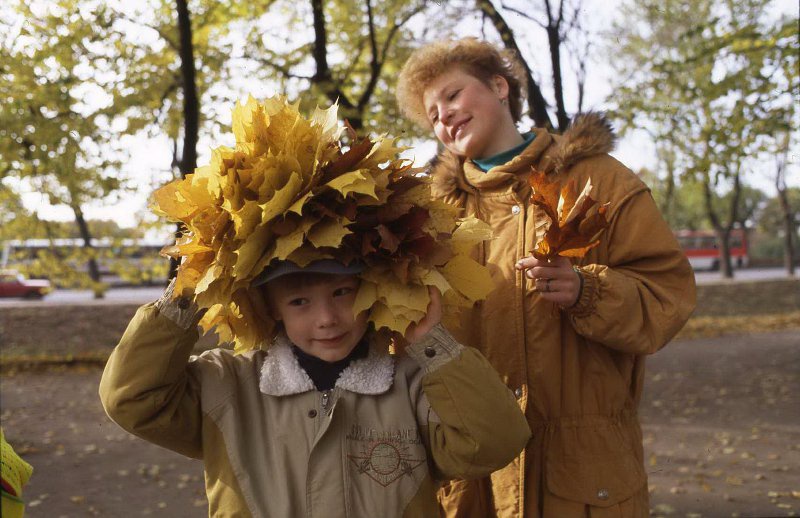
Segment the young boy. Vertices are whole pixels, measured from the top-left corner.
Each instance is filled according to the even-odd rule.
[[[684,324],[695,306],[695,290],[693,272],[645,185],[629,169],[608,155],[616,140],[606,119],[595,113],[578,118],[562,137],[540,129],[520,133],[516,125],[521,116],[524,76],[514,56],[476,38],[431,43],[412,54],[399,75],[397,99],[407,116],[435,134],[445,149],[433,166],[433,195],[458,206],[489,223],[495,237],[475,250],[477,260],[490,267],[497,287],[481,305],[460,315],[462,326],[454,331],[460,342],[480,349],[514,392],[534,434],[521,457],[486,480],[452,483],[439,496],[447,516],[487,518],[491,516],[522,517],[649,516],[648,494],[637,408],[643,388],[644,357],[665,345]],[[593,199],[610,203],[607,214],[610,224],[597,245],[579,260],[560,257],[549,263],[530,256],[550,222],[543,210],[530,203],[529,173],[534,168],[563,184],[573,179],[581,187],[591,178]]]
[[[395,357],[367,326],[367,313],[352,314],[359,283],[359,267],[322,259],[302,268],[286,261],[273,265],[253,281],[251,289],[260,290],[281,330],[269,348],[237,355],[220,348],[190,358],[191,350],[198,338],[196,324],[200,316],[187,298],[172,299],[170,288],[158,302],[140,308],[107,363],[99,390],[108,415],[125,429],[153,443],[204,461],[210,516],[305,517],[435,517],[437,479],[481,477],[508,463],[524,446],[531,434],[513,396],[479,352],[459,345],[441,325],[441,296],[433,289],[427,315],[405,334],[410,345]]]

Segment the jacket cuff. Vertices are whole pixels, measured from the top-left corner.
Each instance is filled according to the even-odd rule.
[[[457,342],[441,323],[435,326],[418,342],[408,346],[405,350],[408,355],[420,365],[425,373],[429,373],[433,372],[461,355],[464,346]]]
[[[160,298],[155,302],[155,306],[158,310],[160,314],[164,316],[182,329],[187,330],[196,326],[201,318],[202,314],[198,311],[198,307],[191,298],[183,296],[174,296],[174,290],[175,278],[169,284]]]
[[[596,273],[582,268],[576,268],[577,273],[582,277],[582,289],[577,302],[565,310],[573,317],[584,317],[592,314],[595,310],[599,288],[599,280]]]

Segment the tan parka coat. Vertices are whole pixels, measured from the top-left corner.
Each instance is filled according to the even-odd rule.
[[[496,236],[475,251],[480,261],[489,266],[498,288],[482,303],[460,315],[461,328],[453,331],[460,342],[480,349],[516,395],[534,434],[524,453],[509,466],[493,474],[490,481],[456,483],[439,494],[448,516],[554,518],[597,516],[631,517],[648,516],[648,499],[641,430],[636,413],[643,387],[645,356],[662,348],[682,327],[695,307],[695,285],[691,267],[657,208],[645,183],[609,154],[615,137],[603,116],[590,113],[576,120],[562,138],[537,129],[535,138],[521,155],[484,173],[472,163],[444,153],[433,167],[434,195],[466,209],[491,225]],[[610,203],[608,214],[610,224],[597,247],[575,262],[585,279],[582,294],[575,307],[562,311],[533,291],[533,282],[515,269],[515,263],[530,254],[549,223],[544,213],[529,202],[531,190],[526,180],[532,166],[562,181],[574,179],[580,189],[591,178],[594,199]]]

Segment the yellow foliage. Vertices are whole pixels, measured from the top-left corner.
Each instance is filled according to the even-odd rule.
[[[375,328],[404,333],[408,325],[423,318],[429,304],[428,285],[442,290],[448,303],[466,306],[485,296],[493,287],[488,271],[467,256],[474,245],[490,236],[488,226],[472,218],[458,219],[460,211],[431,198],[429,180],[418,175],[389,138],[382,136],[373,141],[351,134],[347,148],[339,140],[344,129],[337,119],[337,105],[304,118],[296,105],[279,96],[259,102],[251,97],[234,107],[232,128],[236,141],[234,148],[221,146],[213,150],[211,161],[183,179],[167,184],[152,195],[155,212],[185,225],[186,233],[161,253],[180,259],[175,294],[192,294],[199,307],[207,310],[199,324],[207,332],[215,329],[221,342],[233,342],[237,352],[265,346],[277,327],[268,315],[260,291],[250,287],[251,281],[274,261],[290,260],[302,266],[319,259],[333,258],[345,264],[357,260],[365,266],[354,312],[368,310]]]

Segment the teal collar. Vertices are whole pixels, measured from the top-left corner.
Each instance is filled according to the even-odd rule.
[[[520,154],[534,139],[536,135],[533,131],[522,135],[524,140],[522,143],[509,150],[500,153],[484,159],[474,159],[472,160],[479,168],[485,172],[494,167],[505,164]]]

